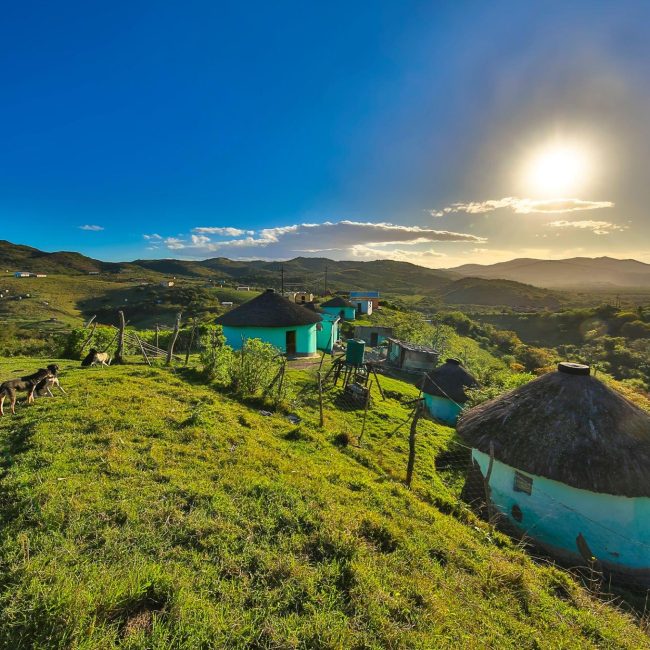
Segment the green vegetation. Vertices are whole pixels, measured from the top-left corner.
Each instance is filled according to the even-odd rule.
[[[3,508],[0,535],[0,645],[13,648],[103,648],[240,647],[259,648],[604,647],[635,648],[647,646],[647,637],[630,617],[592,597],[563,571],[535,563],[523,552],[466,511],[451,508],[450,494],[435,472],[435,458],[453,432],[425,420],[420,428],[414,490],[402,487],[407,446],[404,432],[395,433],[395,423],[407,417],[409,407],[402,404],[416,389],[388,378],[384,383],[392,397],[384,402],[375,398],[364,447],[338,446],[340,434],[358,432],[360,412],[335,409],[336,393],[327,393],[325,429],[319,430],[313,390],[313,370],[291,369],[292,381],[304,390],[296,411],[303,420],[296,426],[279,414],[267,416],[198,381],[197,373],[136,366],[81,370],[76,364],[62,362],[67,398],[43,399],[0,421],[0,435],[4,472],[0,485]],[[2,376],[21,367],[34,368],[32,359],[0,361]]]

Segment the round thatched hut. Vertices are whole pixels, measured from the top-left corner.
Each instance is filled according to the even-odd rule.
[[[469,398],[464,390],[478,386],[477,380],[462,366],[460,361],[450,357],[445,363],[426,374],[422,390],[424,395],[424,402],[429,412],[435,419],[451,426],[455,425],[464,405]]]
[[[650,584],[650,416],[621,395],[590,375],[589,367],[576,364],[560,363],[557,371],[545,375],[511,392],[468,411],[460,419],[457,432],[472,449],[473,467],[469,475],[487,477],[491,504],[503,517],[503,522],[563,561],[583,564],[593,558],[607,571]]]
[[[339,296],[337,296],[319,305],[324,312],[339,316],[343,320],[355,320],[356,310],[353,304],[347,300]]]
[[[262,294],[217,318],[216,323],[221,325],[228,344],[234,349],[240,349],[246,339],[260,339],[271,344],[289,356],[316,356],[317,325],[322,321],[319,315],[291,301],[277,293],[272,289],[268,289]]]

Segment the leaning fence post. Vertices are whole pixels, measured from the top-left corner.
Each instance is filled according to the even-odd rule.
[[[194,319],[193,326],[191,330],[190,338],[188,346],[186,352],[185,361],[184,365],[187,366],[188,364],[190,353],[194,340],[195,333],[197,325],[196,324],[196,319]]]
[[[323,428],[324,424],[323,397],[321,371],[320,370],[317,374],[318,387],[319,405],[319,412],[320,420],[319,418],[320,427]]]
[[[415,410],[411,424],[409,439],[409,454],[406,477],[406,485],[410,488],[412,480],[414,468],[416,452],[415,446],[417,429],[417,425],[421,412],[421,403],[419,400],[416,404]]]
[[[365,429],[367,417],[368,409],[370,401],[370,397],[372,385],[372,379],[367,386],[366,399],[364,409],[364,413],[361,432],[358,441],[359,444],[361,444]]]
[[[123,355],[124,351],[124,347],[125,329],[126,325],[125,321],[124,312],[121,310],[118,311],[119,319],[119,331],[117,343],[117,349],[114,358],[114,363],[120,364],[124,363]]]
[[[178,312],[174,329],[172,337],[168,348],[166,360],[166,365],[170,365],[173,357],[174,347],[179,334],[182,312]]]

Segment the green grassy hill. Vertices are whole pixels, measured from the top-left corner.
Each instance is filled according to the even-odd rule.
[[[279,413],[268,417],[202,384],[195,373],[134,366],[82,370],[75,362],[63,362],[62,381],[70,396],[41,400],[0,421],[0,443],[3,471],[0,481],[0,647],[14,648],[648,648],[648,638],[632,618],[591,596],[567,574],[550,566],[536,564],[519,548],[465,510],[452,507],[448,490],[436,475],[435,453],[446,445],[453,431],[426,421],[420,427],[415,482],[411,491],[402,486],[407,446],[405,430],[395,433],[396,424],[409,413],[396,399],[374,400],[364,447],[336,446],[337,433],[358,431],[360,412],[335,410],[332,393],[327,394],[325,430],[319,430],[313,391],[304,390],[296,411],[303,421],[296,427]],[[1,376],[38,365],[31,359],[0,360]],[[414,388],[386,378],[384,387],[395,396],[412,397]],[[304,389],[308,371],[295,369],[289,373],[296,387]]]

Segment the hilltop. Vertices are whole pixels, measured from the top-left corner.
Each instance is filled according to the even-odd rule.
[[[650,283],[650,264],[646,264],[633,259],[618,259],[607,257],[593,258],[577,257],[563,260],[548,260],[521,258],[489,265],[469,264],[453,268],[449,270],[463,275],[491,279],[500,279],[521,282],[544,288],[590,288],[594,289],[613,288],[647,288]]]
[[[18,650],[37,647],[116,648],[435,648],[486,647],[641,648],[649,639],[631,617],[593,597],[566,573],[546,564],[537,564],[517,546],[470,514],[450,506],[448,488],[437,478],[436,457],[454,435],[450,429],[424,421],[420,430],[414,489],[403,486],[407,433],[393,430],[409,409],[393,397],[372,407],[370,432],[363,447],[336,445],[338,435],[359,423],[360,413],[336,409],[328,396],[326,427],[321,430],[311,396],[295,408],[303,421],[295,426],[279,413],[269,416],[212,389],[191,372],[132,366],[86,371],[64,360],[62,381],[70,396],[37,400],[36,404],[0,421],[0,445],[2,453],[0,551],[3,573],[0,589],[0,645]],[[0,373],[34,365],[30,359],[0,361]],[[385,379],[386,390],[412,397],[403,383]],[[292,379],[300,387],[304,371],[291,370]]]

